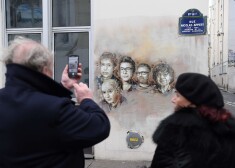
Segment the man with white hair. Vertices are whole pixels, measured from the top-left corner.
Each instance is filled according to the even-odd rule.
[[[67,64],[62,74],[61,85],[52,79],[53,71],[53,55],[42,45],[32,40],[23,37],[19,37],[12,41],[5,55],[6,73],[6,83],[4,88],[0,89],[0,167],[11,168],[84,168],[84,157],[83,148],[89,147],[98,143],[108,137],[110,130],[110,123],[104,111],[94,102],[91,90],[83,83],[76,83],[81,79],[82,73],[81,63],[78,68],[78,77],[73,79],[68,77],[68,67]],[[69,90],[74,88],[74,93],[79,104],[77,107],[71,99],[72,92]]]

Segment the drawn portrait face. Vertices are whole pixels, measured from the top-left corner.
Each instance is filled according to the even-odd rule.
[[[123,81],[127,82],[128,81],[132,78],[133,74],[133,68],[131,63],[126,62],[122,62],[120,65],[120,76],[122,80]]]
[[[101,68],[100,71],[102,72],[100,72],[103,77],[108,79],[112,77],[114,68],[114,66],[111,60],[112,59],[106,58],[105,58],[101,60],[100,63]]]
[[[171,81],[173,77],[172,77],[170,73],[166,72],[160,72],[158,73],[156,78],[158,83],[163,86],[168,85]]]
[[[144,66],[140,66],[142,67],[138,67],[136,74],[137,74],[137,78],[139,82],[139,83],[143,84],[147,84],[148,83],[149,75],[150,71],[148,67]]]
[[[116,104],[117,104],[119,96],[120,93],[119,93],[118,89],[113,86],[116,84],[111,83],[112,81],[110,82],[104,82],[102,85],[101,89],[104,100],[109,104],[115,105]]]

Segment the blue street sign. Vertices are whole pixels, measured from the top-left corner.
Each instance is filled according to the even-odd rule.
[[[207,19],[206,15],[204,18],[203,16],[199,10],[195,9],[189,9],[184,13],[182,17],[179,18],[179,34],[182,35],[205,35],[206,33],[207,23]]]

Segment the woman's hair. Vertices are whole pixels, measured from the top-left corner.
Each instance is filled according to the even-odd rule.
[[[44,67],[49,67],[52,63],[53,59],[53,55],[49,52],[47,48],[37,42],[27,38],[21,36],[17,36],[13,41],[11,41],[9,46],[8,51],[6,51],[4,55],[5,57],[5,61],[4,59],[5,64],[16,63],[16,64],[20,64],[37,71],[42,72]]]
[[[165,63],[162,63],[158,64],[154,67],[153,72],[153,78],[156,82],[157,80],[157,76],[160,72],[163,73],[163,72],[167,73],[171,76],[171,80],[170,82],[171,84],[174,80],[174,71],[171,66]]]
[[[227,120],[228,119],[232,116],[230,112],[226,109],[222,108],[216,108],[205,106],[200,106],[199,108],[198,106],[199,112],[203,117],[207,118],[212,121],[216,122],[218,121],[222,122]]]

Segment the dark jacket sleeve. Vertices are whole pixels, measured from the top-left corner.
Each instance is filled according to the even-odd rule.
[[[83,148],[91,146],[96,144],[100,142],[109,136],[110,128],[110,123],[108,118],[104,111],[91,99],[84,99],[79,106],[74,106],[70,101],[64,102],[59,113],[57,124],[57,128],[60,135],[60,140],[62,144],[66,145],[66,149],[69,146],[73,147]]]
[[[208,162],[212,159],[213,155],[219,147],[218,142],[215,137],[213,132],[211,129],[210,122],[200,116],[195,109],[183,109],[176,112],[168,117],[162,121],[156,130],[153,136],[153,140],[157,145],[152,164],[152,168],[163,168],[167,167],[172,168],[190,168],[209,167]]]
[[[201,129],[201,121],[195,116],[198,116],[193,112],[195,111],[185,110],[182,111],[176,112],[171,115],[162,121],[155,131],[153,135],[153,140],[157,145],[157,147],[153,159],[152,164],[152,168],[163,168],[167,167],[172,168],[192,168],[192,154],[188,147],[193,148],[197,142],[193,143],[192,140],[197,134]],[[194,131],[199,129],[199,131]],[[191,144],[193,145],[186,145]],[[195,136],[194,135],[195,132]]]
[[[185,151],[183,147],[183,144],[177,143],[179,142],[178,138],[179,138],[180,131],[176,128],[172,126],[165,126],[164,124],[160,126],[154,134],[153,139],[157,144],[157,147],[152,161],[151,168],[191,168],[191,158],[190,154]]]

